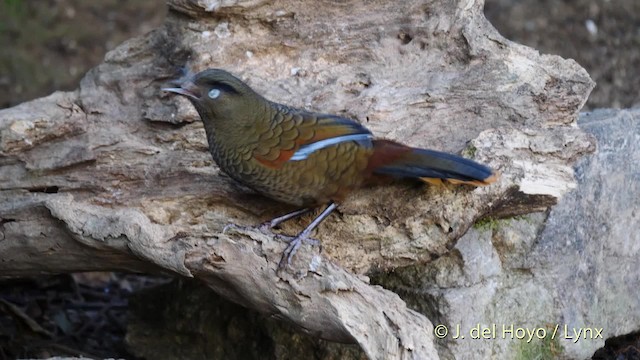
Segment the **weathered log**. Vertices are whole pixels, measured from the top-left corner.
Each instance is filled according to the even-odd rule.
[[[229,299],[264,313],[285,319],[324,339],[358,343],[371,358],[436,358],[430,321],[410,309],[394,293],[368,284],[362,275],[371,269],[389,269],[415,262],[427,262],[446,253],[476,220],[485,216],[505,216],[544,210],[575,185],[571,163],[594,148],[594,140],[575,126],[577,115],[594,85],[585,70],[572,61],[545,55],[502,38],[482,16],[483,1],[331,2],[200,1],[176,0],[167,2],[172,10],[164,26],[142,37],[128,41],[106,55],[104,63],[87,73],[76,92],[58,93],[0,112],[0,275],[11,276],[90,270],[164,271],[184,276],[195,276]],[[324,251],[306,246],[296,256],[293,269],[277,275],[274,268],[285,245],[271,235],[247,228],[221,232],[226,224],[254,225],[286,209],[241,187],[220,172],[207,153],[203,128],[189,103],[160,93],[159,87],[183,65],[196,70],[218,66],[237,74],[270,100],[347,116],[360,120],[377,135],[413,145],[463,153],[500,170],[501,181],[487,188],[394,186],[364,190],[354,196],[316,232]],[[283,228],[285,233],[296,233],[307,218]]]

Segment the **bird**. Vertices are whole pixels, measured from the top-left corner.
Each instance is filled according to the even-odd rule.
[[[278,264],[279,269],[290,265],[294,255],[302,243],[318,244],[317,240],[311,238],[312,231],[338,207],[350,193],[359,188],[370,185],[382,179],[416,179],[431,183],[438,182],[484,186],[497,181],[498,173],[487,166],[460,156],[434,150],[411,147],[392,140],[375,138],[371,131],[357,121],[336,115],[319,113],[291,107],[268,100],[237,77],[222,69],[207,69],[194,74],[187,74],[161,90],[184,96],[193,104],[203,122],[210,154],[221,170],[236,181],[271,199],[298,207],[300,209],[263,223],[263,227],[272,229],[285,221],[303,215],[324,204],[324,210],[306,227],[294,237],[288,237],[288,243]]]

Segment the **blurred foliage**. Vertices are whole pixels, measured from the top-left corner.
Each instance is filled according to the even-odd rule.
[[[590,109],[611,107],[620,108],[640,106],[640,92],[637,87],[640,82],[640,15],[640,0],[485,0],[485,13],[490,22],[508,39],[538,49],[541,53],[554,54],[573,59],[586,69],[597,84],[586,104],[586,108]]]
[[[88,69],[100,63],[106,51],[110,50],[126,39],[150,31],[161,23],[167,11],[162,0],[140,0],[136,1],[116,0],[89,1],[77,0],[0,0],[0,46],[3,50],[0,54],[0,108],[11,106],[26,100],[46,95],[56,90],[70,90],[77,87],[79,80]]]
[[[7,14],[7,17],[12,17],[16,18],[20,16],[24,16],[26,8],[22,0],[4,0],[0,5],[1,13]],[[0,23],[0,30],[3,30],[3,23]]]

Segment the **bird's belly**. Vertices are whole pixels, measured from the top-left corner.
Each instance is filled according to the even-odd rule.
[[[231,165],[229,170],[219,162],[223,171],[228,173],[237,180],[264,195],[279,201],[303,207],[317,205],[331,200],[338,201],[363,183],[366,169],[371,150],[354,142],[347,142],[321,149],[310,154],[306,159],[297,161],[288,161],[278,168],[270,168],[252,159]]]

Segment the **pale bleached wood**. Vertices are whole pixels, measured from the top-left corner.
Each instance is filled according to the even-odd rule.
[[[586,72],[573,61],[545,55],[502,38],[484,18],[481,1],[408,1],[404,2],[196,1],[168,1],[172,10],[162,28],[125,43],[106,55],[104,63],[89,72],[75,92],[60,93],[0,111],[0,275],[11,276],[90,270],[161,271],[200,278],[225,297],[266,314],[282,318],[321,338],[359,343],[371,359],[436,358],[430,321],[408,309],[399,296],[369,283],[363,275],[372,268],[383,270],[432,259],[446,253],[477,219],[484,216],[505,216],[545,209],[575,185],[571,163],[594,148],[594,141],[575,126],[577,114],[594,85]],[[217,66],[235,73],[270,100],[351,117],[362,122],[378,135],[414,145],[467,154],[500,170],[501,181],[487,188],[445,187],[414,187],[404,184],[366,190],[356,194],[317,231],[324,249],[305,247],[296,256],[293,269],[277,274],[275,268],[284,244],[270,235],[244,227],[222,234],[225,224],[253,225],[289,209],[258,196],[230,180],[212,163],[197,114],[185,100],[163,94],[158,88],[184,65],[196,70]],[[284,233],[296,233],[309,217],[284,227]]]

